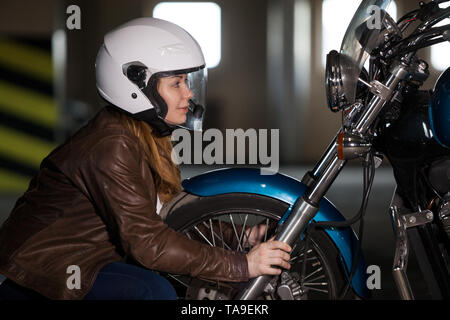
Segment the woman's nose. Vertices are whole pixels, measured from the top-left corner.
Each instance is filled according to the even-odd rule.
[[[189,87],[186,87],[185,95],[187,99],[191,99],[194,95],[192,91],[191,91]]]

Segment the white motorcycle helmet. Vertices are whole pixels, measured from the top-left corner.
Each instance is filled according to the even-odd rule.
[[[170,135],[176,126],[167,124],[164,120],[168,112],[167,104],[157,91],[157,82],[159,78],[179,74],[187,74],[188,85],[194,96],[189,102],[189,109],[185,123],[178,126],[194,130],[201,130],[205,107],[207,74],[204,57],[200,47],[194,38],[182,28],[170,22],[154,18],[137,18],[116,28],[105,35],[103,44],[98,53],[95,65],[96,71],[96,81],[98,92],[106,101],[128,113],[134,118],[148,122],[162,136]]]

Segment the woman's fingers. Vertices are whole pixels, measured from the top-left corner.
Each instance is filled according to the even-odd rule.
[[[275,237],[273,237],[266,243],[271,246],[272,249],[278,249],[282,250],[286,252],[290,252],[292,249],[289,245],[283,242],[274,240]]]
[[[271,258],[267,260],[267,264],[275,266],[279,266],[283,268],[288,269],[290,268],[289,260],[285,260],[281,258]]]
[[[288,271],[291,267],[289,263],[279,258],[275,259],[270,259],[266,261],[266,264],[262,265],[262,274],[272,274],[270,275],[276,274],[280,274],[282,271],[282,269],[287,269]]]
[[[269,251],[267,256],[268,257],[264,258],[264,263],[268,265],[272,265],[279,266],[283,268],[288,269],[290,268],[289,259],[290,261],[290,255],[287,253],[283,251],[279,250],[273,250]]]
[[[273,238],[267,242],[263,243],[256,246],[247,254],[247,258],[249,267],[249,273],[250,277],[255,277],[264,274],[274,275],[281,273],[281,269],[277,268],[277,266],[285,269],[290,269],[290,263],[289,265],[291,247],[283,242],[273,240]]]
[[[287,253],[283,251],[279,250],[273,250],[269,252],[268,259],[272,258],[273,259],[281,259],[285,261],[289,261],[290,259],[290,255]]]

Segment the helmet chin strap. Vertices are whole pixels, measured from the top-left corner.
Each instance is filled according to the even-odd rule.
[[[166,116],[168,111],[168,107],[165,101],[161,96],[158,91],[157,88],[158,77],[151,77],[147,84],[147,85],[142,91],[149,99],[155,108],[157,112],[157,113],[163,120]]]

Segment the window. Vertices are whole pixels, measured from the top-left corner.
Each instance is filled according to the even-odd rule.
[[[450,44],[446,41],[432,46],[430,49],[430,56],[432,67],[437,70],[442,71],[446,69],[446,68],[450,66],[448,59],[450,55]],[[439,23],[434,26],[440,26],[448,24],[450,22],[450,18],[446,18]],[[443,3],[438,5],[442,8],[446,8],[450,6],[450,3]]]
[[[199,44],[205,57],[207,68],[215,68],[220,63],[221,57],[221,9],[217,4],[210,2],[160,2],[153,8],[153,17],[163,19],[174,23],[183,28],[195,38]]]
[[[350,22],[353,16],[360,4],[358,1],[350,0],[323,0],[322,7],[322,61],[324,68],[326,64],[326,56],[332,49],[339,51],[343,37]],[[391,1],[390,5],[388,6],[387,11],[395,21],[397,18],[397,7],[395,1]]]

